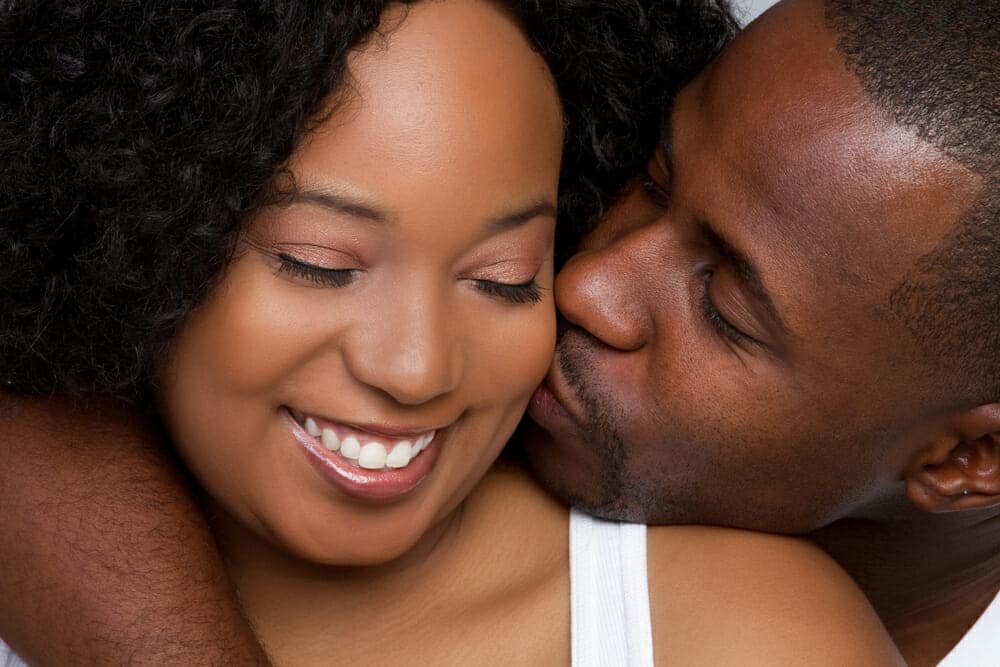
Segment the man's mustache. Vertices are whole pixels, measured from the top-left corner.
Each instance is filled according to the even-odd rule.
[[[592,353],[602,346],[601,342],[584,329],[560,317],[557,324],[555,364],[559,367],[563,379],[575,393],[587,414],[576,416],[590,422],[599,410],[599,402],[593,397],[593,379],[589,361]]]

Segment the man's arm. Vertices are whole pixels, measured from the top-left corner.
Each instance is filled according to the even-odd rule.
[[[115,664],[268,665],[267,660],[240,608],[207,525],[173,459],[145,422],[111,400],[95,399],[84,404],[56,398],[28,399],[0,394],[0,601],[0,636],[27,662],[40,665]]]

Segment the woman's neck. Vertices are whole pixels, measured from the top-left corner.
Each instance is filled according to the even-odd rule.
[[[531,582],[562,575],[566,567],[565,536],[553,527],[565,524],[565,510],[553,503],[519,472],[509,470],[490,473],[465,502],[425,534],[414,547],[395,560],[375,566],[353,567],[319,565],[303,560],[250,531],[221,511],[214,527],[232,577],[251,622],[273,657],[291,664],[328,664],[334,646],[338,655],[364,658],[370,642],[381,646],[379,662],[394,663],[384,651],[400,650],[400,664],[422,653],[421,641],[434,644],[434,632],[423,627],[429,622],[447,622],[450,615],[477,607],[478,600],[492,599],[498,592],[510,589],[513,582]],[[396,648],[386,647],[385,639],[397,634],[409,638]],[[512,534],[511,526],[522,528],[530,535]],[[524,544],[534,544],[537,548],[526,550]]]

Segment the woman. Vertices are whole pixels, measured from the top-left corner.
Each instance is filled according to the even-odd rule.
[[[553,283],[556,205],[565,143],[571,164],[594,163],[594,179],[564,184],[576,206],[615,168],[602,165],[572,135],[593,111],[580,84],[601,59],[601,45],[571,55],[557,48],[573,26],[571,9],[558,29],[531,3],[442,0],[411,4],[339,3],[330,9],[142,8],[137,25],[94,18],[90,42],[122,56],[65,84],[70,112],[52,108],[31,129],[50,144],[18,180],[6,239],[15,257],[3,353],[21,352],[7,367],[13,384],[127,391],[155,406],[163,426],[201,486],[245,609],[277,664],[564,664],[687,662],[890,664],[896,656],[873,614],[844,575],[815,552],[792,541],[711,529],[659,529],[648,533],[650,600],[644,580],[615,596],[568,600],[585,571],[569,572],[569,552],[608,550],[645,573],[645,532],[573,516],[575,543],[566,544],[570,516],[514,467],[493,465],[548,366],[554,339]],[[54,326],[42,316],[57,313],[76,323],[137,313],[117,331]],[[29,90],[38,80],[30,59],[65,58],[67,54],[41,45],[13,77]],[[94,155],[76,152],[81,142],[68,118],[100,128]],[[87,166],[94,188],[66,181],[65,162]],[[605,599],[624,608],[604,619],[587,615],[587,607]],[[85,76],[107,77],[105,89],[134,99],[86,94],[94,83]],[[43,307],[17,300],[20,294],[44,294]],[[46,262],[42,250],[55,251],[65,264]],[[107,334],[131,345],[98,345]],[[226,85],[234,69],[246,75],[238,85]]]

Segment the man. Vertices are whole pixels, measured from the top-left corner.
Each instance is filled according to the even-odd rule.
[[[654,193],[637,185],[558,276],[557,303],[568,324],[559,344],[556,364],[530,414],[543,429],[525,447],[541,480],[566,499],[597,514],[653,523],[708,523],[811,536],[858,580],[911,664],[933,664],[952,648],[1000,591],[1000,199],[998,159],[1000,80],[1000,4],[984,2],[803,1],[783,2],[753,25],[678,96],[650,171]]]
[[[755,23],[678,96],[645,182],[634,184],[559,276],[556,298],[567,321],[550,378],[534,399],[530,413],[540,426],[528,434],[527,451],[540,479],[559,494],[600,515],[663,523],[709,523],[807,535],[834,556],[860,582],[911,664],[934,664],[953,649],[989,606],[1000,590],[1000,285],[996,100],[1000,99],[1000,6],[987,2],[786,0]],[[1000,632],[977,627],[953,658],[977,664]]]

